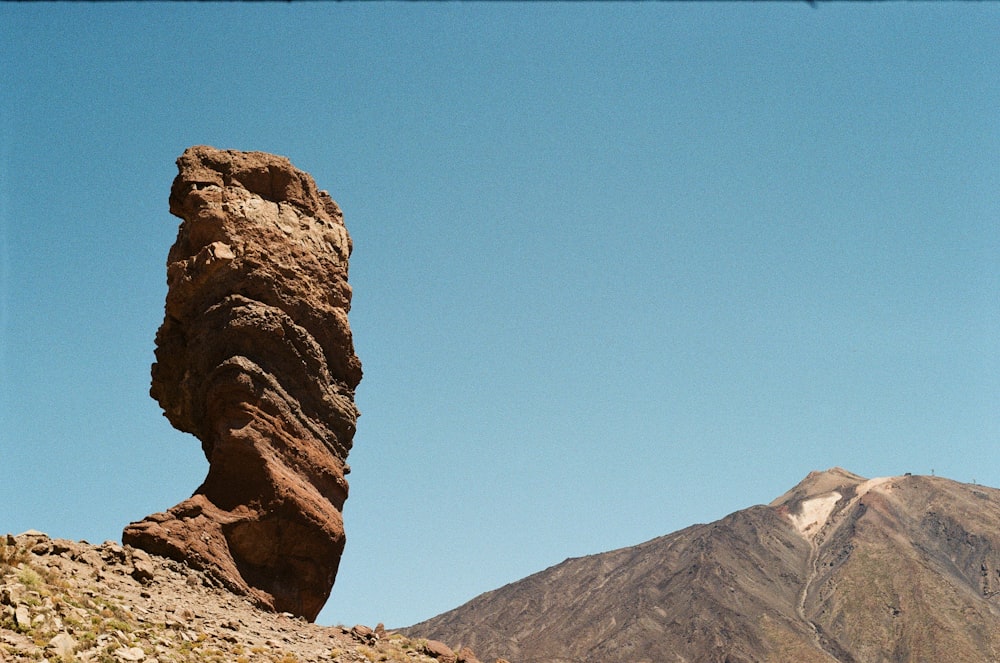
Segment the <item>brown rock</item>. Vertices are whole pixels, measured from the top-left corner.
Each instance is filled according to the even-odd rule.
[[[133,567],[132,576],[141,583],[146,583],[152,580],[155,576],[155,569],[153,565],[149,560],[135,559]]]
[[[465,647],[461,647],[457,654],[457,663],[481,663],[472,650],[467,646]]]
[[[379,637],[374,630],[365,625],[359,624],[350,629],[350,634],[357,640],[361,642],[368,643],[376,641]]]
[[[457,657],[453,650],[445,644],[437,640],[426,640],[423,646],[424,653],[444,663],[457,663]]]
[[[343,474],[358,415],[353,393],[362,376],[348,323],[351,291],[347,281],[351,243],[337,204],[285,158],[257,152],[224,151],[200,145],[187,149],[177,162],[179,170],[170,194],[170,212],[184,220],[168,257],[166,315],[158,332],[151,392],[175,427],[198,436],[210,465],[207,478],[190,499],[126,527],[124,543],[188,563],[268,608],[314,619],[326,601],[334,581],[345,539],[341,511],[349,489]]]

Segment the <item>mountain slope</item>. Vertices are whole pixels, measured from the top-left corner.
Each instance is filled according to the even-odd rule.
[[[484,656],[503,656],[516,663],[683,661],[714,662],[773,661],[865,663],[884,661],[1000,661],[1000,491],[934,477],[906,476],[870,480],[837,468],[812,474],[771,504],[744,509],[711,524],[694,526],[636,546],[568,561],[482,596],[456,609],[404,630],[413,636],[448,637],[462,642]]]
[[[32,530],[18,536],[0,536],[0,661],[73,661],[100,663],[364,663],[382,661],[405,663],[480,663],[468,648],[455,652],[442,642],[409,639],[379,626],[323,627],[285,613],[261,611],[247,598],[224,589],[222,581],[208,572],[111,542],[98,545],[52,538]]]

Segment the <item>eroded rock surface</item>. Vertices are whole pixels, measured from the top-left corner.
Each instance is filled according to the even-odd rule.
[[[351,293],[347,278],[352,245],[337,204],[285,158],[258,152],[241,152],[198,146],[187,149],[177,162],[179,171],[170,194],[170,212],[183,220],[168,259],[165,319],[157,334],[151,392],[174,427],[198,436],[210,465],[206,479],[190,499],[125,528],[124,543],[194,565],[267,608],[314,619],[330,594],[345,541],[341,511],[348,492],[346,458],[351,447],[358,415],[353,395],[362,375],[348,323]]]

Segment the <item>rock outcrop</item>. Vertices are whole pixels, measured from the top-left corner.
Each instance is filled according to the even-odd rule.
[[[207,478],[190,499],[125,528],[124,543],[197,567],[266,608],[314,619],[330,594],[345,541],[341,511],[348,492],[346,458],[352,444],[358,412],[354,404],[354,390],[363,376],[347,320],[352,295],[347,280],[351,242],[337,204],[285,158],[258,152],[242,152],[199,146],[187,149],[180,158],[169,201],[171,213],[183,220],[168,259],[165,319],[157,334],[151,392],[174,427],[198,436],[210,465]]]

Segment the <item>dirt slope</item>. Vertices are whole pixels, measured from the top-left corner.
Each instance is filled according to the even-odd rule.
[[[452,611],[402,631],[433,638],[445,633],[466,643],[483,656],[502,654],[516,663],[552,662],[635,663],[691,662],[720,663],[771,661],[865,663],[1000,661],[1000,491],[934,477],[902,476],[868,480],[838,468],[813,473],[770,505],[747,508],[708,525],[698,525],[639,545],[566,562],[477,598]]]

